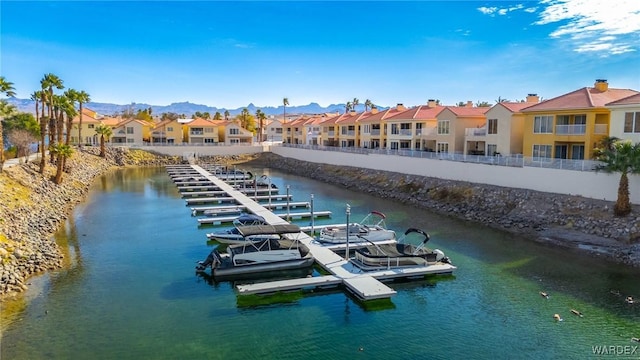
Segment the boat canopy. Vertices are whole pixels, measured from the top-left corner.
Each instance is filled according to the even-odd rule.
[[[275,225],[257,225],[241,226],[237,226],[238,232],[244,237],[255,235],[287,234],[296,233],[302,232],[299,226],[294,224],[277,224]]]

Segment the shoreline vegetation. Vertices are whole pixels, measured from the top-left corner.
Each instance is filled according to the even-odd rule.
[[[241,164],[270,167],[389,199],[522,235],[532,240],[551,245],[588,253],[599,258],[640,268],[640,206],[634,204],[631,215],[624,217],[615,217],[612,210],[613,202],[570,196],[452,181],[374,170],[311,163],[282,157],[269,153],[255,155],[215,156],[201,161],[220,164]],[[64,256],[52,236],[66,220],[76,205],[85,199],[95,178],[111,170],[128,166],[161,166],[183,162],[181,157],[158,155],[142,150],[108,149],[106,159],[98,156],[99,148],[86,147],[84,151],[77,152],[69,159],[62,183],[56,186],[51,180],[56,170],[55,165],[47,165],[44,176],[38,173],[39,161],[13,166],[0,173],[0,245],[0,302],[17,298],[29,285],[29,277],[62,267]]]

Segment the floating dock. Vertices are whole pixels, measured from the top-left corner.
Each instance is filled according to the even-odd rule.
[[[308,247],[317,264],[330,273],[329,277],[312,277],[241,285],[237,285],[237,289],[240,294],[265,294],[278,291],[310,288],[320,288],[326,286],[336,286],[341,283],[349,291],[361,300],[385,299],[395,295],[396,291],[384,284],[380,280],[400,278],[408,278],[433,274],[451,273],[457,268],[451,264],[434,265],[425,267],[405,268],[397,268],[375,271],[365,271],[357,267],[337,254],[329,248],[321,246],[310,236],[302,232],[298,234],[285,235],[290,238],[298,240]],[[199,166],[193,165],[192,168],[225,191],[250,212],[263,217],[270,224],[287,224],[287,222],[230,185],[210,174]]]
[[[282,202],[284,203],[279,203],[263,204],[262,206],[266,208],[271,210],[276,209],[285,209],[288,207],[292,209],[302,207],[310,207],[310,202],[288,202],[290,203]],[[219,205],[217,206],[209,206],[195,207],[191,207],[191,212],[195,211],[195,215],[203,213],[208,210],[221,210],[229,208],[240,208],[246,210],[246,207],[241,205]]]
[[[200,218],[197,219],[198,223],[202,225],[205,224],[211,224],[213,225],[218,224],[231,223],[239,216],[216,216]],[[284,219],[288,217],[291,219],[302,219],[311,217],[311,212],[291,212],[288,214],[285,213],[281,214],[274,214]],[[331,216],[331,211],[317,211],[313,213],[314,218]]]

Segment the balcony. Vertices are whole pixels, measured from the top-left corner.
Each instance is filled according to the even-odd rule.
[[[204,135],[204,131],[197,131],[191,130],[190,133],[190,135]]]
[[[594,134],[601,135],[607,135],[608,133],[608,126],[605,124],[595,124],[594,133]]]
[[[370,134],[375,136],[380,135],[380,129],[372,129],[370,133]]]
[[[465,131],[465,136],[468,137],[483,137],[487,135],[487,131],[486,127],[481,127],[483,128],[466,128]]]
[[[579,124],[577,125],[556,125],[556,127],[555,131],[556,135],[584,135],[586,132],[586,125],[584,124]]]

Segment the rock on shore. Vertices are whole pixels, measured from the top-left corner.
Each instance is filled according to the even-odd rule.
[[[333,184],[341,185],[347,188],[395,200],[442,214],[449,215],[526,236],[532,240],[587,252],[629,265],[640,267],[640,206],[635,205],[630,216],[621,218],[613,215],[611,202],[581,197],[548,193],[523,189],[501,187],[375,170],[313,163],[286,158],[270,153],[265,153],[252,162]]]

